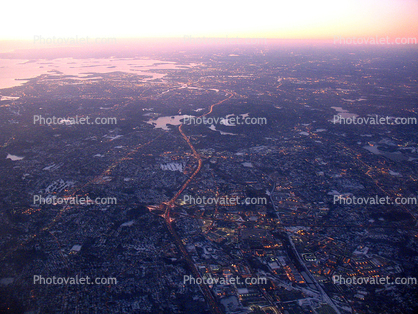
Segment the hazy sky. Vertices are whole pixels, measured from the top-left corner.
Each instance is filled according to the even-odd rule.
[[[186,35],[206,37],[234,37],[331,39],[335,36],[367,36],[418,37],[418,0],[274,0],[241,1],[228,0],[194,1],[176,0],[164,1],[120,0],[111,2],[82,0],[66,1],[48,0],[34,1],[13,1],[7,0],[2,2],[2,15],[0,21],[0,39],[23,39],[32,40],[34,36],[51,37],[70,37],[81,36],[115,38],[161,37],[182,37]]]

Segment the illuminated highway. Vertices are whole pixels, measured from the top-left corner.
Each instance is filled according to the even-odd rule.
[[[174,204],[177,199],[186,188],[189,184],[199,172],[202,166],[202,160],[200,156],[197,152],[192,144],[189,139],[184,132],[182,128],[183,124],[179,125],[179,131],[191,149],[195,158],[196,158],[198,162],[198,166],[190,177],[183,185],[180,189],[169,202],[162,204],[161,208],[166,210],[164,215],[167,226],[170,233],[173,237],[176,243],[182,254],[192,271],[195,278],[201,278],[200,274],[194,264],[193,260],[191,259],[180,238],[177,234],[172,225],[172,221],[170,218],[170,211]],[[219,307],[213,295],[210,290],[203,282],[200,286],[203,293],[213,313],[223,313]],[[202,117],[212,113],[214,106],[218,105],[230,99],[233,95],[231,93],[229,97],[215,104],[211,105],[210,110],[206,114],[199,116]]]

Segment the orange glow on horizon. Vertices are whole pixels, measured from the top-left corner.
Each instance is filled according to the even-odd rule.
[[[48,0],[37,1],[5,2],[2,11],[0,40],[33,40],[36,35],[45,38],[59,37],[64,38],[72,37],[133,38],[181,38],[185,36],[202,37],[309,39],[332,39],[336,36],[363,36],[418,37],[418,1],[408,0],[295,0],[291,2],[282,0],[270,1],[261,0],[255,3],[246,3],[239,1],[216,0],[204,2],[185,0],[176,1],[132,2],[124,0],[109,4],[103,2],[75,0],[71,2],[60,2]]]

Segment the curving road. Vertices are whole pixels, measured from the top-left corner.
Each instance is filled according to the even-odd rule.
[[[168,230],[173,237],[176,243],[182,254],[189,266],[195,278],[201,278],[201,276],[195,265],[193,261],[190,257],[183,243],[178,235],[174,229],[172,225],[172,221],[170,218],[170,212],[176,200],[187,187],[189,184],[199,172],[202,166],[202,160],[200,156],[189,139],[184,132],[182,128],[183,124],[179,125],[179,131],[180,133],[191,149],[195,158],[197,159],[198,163],[197,167],[193,173],[189,178],[182,186],[178,192],[168,202],[161,205],[165,211],[164,215]],[[223,313],[210,290],[207,285],[201,284],[200,286],[201,290],[210,306],[212,313]],[[214,107],[230,99],[233,95],[231,92],[229,97],[210,106],[210,111],[198,117],[203,117],[211,113],[212,113]]]

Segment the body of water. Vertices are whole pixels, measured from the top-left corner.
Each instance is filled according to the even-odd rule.
[[[388,152],[380,151],[376,145],[372,146],[371,145],[367,145],[363,147],[363,148],[377,155],[382,155],[394,161],[403,161],[408,159],[400,152]]]
[[[20,157],[15,155],[9,154],[8,153],[6,159],[11,159],[13,161],[17,161],[25,159],[23,158],[25,157]]]
[[[29,79],[45,74],[55,75],[60,74],[73,76],[72,79],[82,80],[101,79],[101,77],[89,77],[93,74],[100,73],[123,72],[140,75],[152,76],[142,80],[147,81],[162,78],[167,74],[151,72],[154,70],[187,69],[195,65],[194,64],[186,65],[180,65],[173,62],[168,62],[156,60],[128,58],[110,58],[96,59],[92,58],[86,59],[60,58],[56,59],[48,60],[43,59],[35,60],[11,59],[0,59],[0,89],[13,87],[21,85]]]
[[[185,115],[177,115],[173,116],[167,116],[159,117],[156,119],[151,119],[147,121],[147,123],[152,125],[156,128],[160,128],[164,130],[169,130],[169,126],[167,125],[172,125],[177,126],[181,124],[181,120],[185,119]]]
[[[352,113],[351,113],[341,107],[330,107],[335,110],[336,110],[341,117],[346,119],[349,118],[356,117],[359,115]]]

